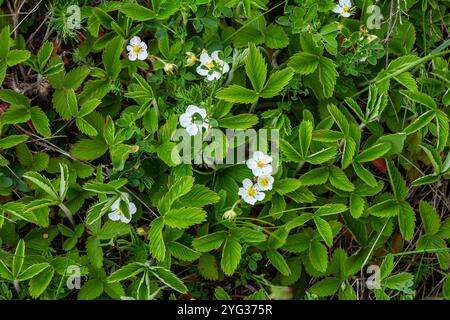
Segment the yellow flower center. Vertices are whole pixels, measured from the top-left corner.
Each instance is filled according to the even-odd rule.
[[[261,178],[259,182],[260,184],[261,185],[265,187],[269,185],[269,179],[265,177],[263,178]]]
[[[133,50],[136,54],[140,52],[141,49],[139,45],[135,45],[134,47],[133,45]]]
[[[251,187],[247,189],[247,195],[250,197],[255,197],[256,195],[256,191],[254,187]]]
[[[343,12],[347,13],[350,12],[350,7],[344,6],[343,8]]]
[[[262,160],[258,160],[257,163],[258,168],[262,168],[260,169],[264,168],[265,164]]]
[[[213,61],[212,61],[207,64],[208,68],[212,69],[213,67],[214,69],[215,65]]]

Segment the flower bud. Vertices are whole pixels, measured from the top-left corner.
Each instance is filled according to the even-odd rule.
[[[178,67],[174,64],[168,63],[165,63],[164,66],[164,71],[168,74],[173,74],[174,70]]]
[[[223,218],[226,219],[230,220],[235,218],[237,215],[237,213],[232,209],[227,211],[223,214]]]
[[[144,236],[145,234],[145,229],[141,227],[139,227],[136,229],[136,233],[140,236]]]
[[[191,52],[188,52],[186,53],[187,57],[187,61],[186,65],[189,66],[191,66],[195,64],[198,60],[198,59],[195,54]]]

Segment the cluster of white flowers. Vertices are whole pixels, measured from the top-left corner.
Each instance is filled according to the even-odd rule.
[[[200,65],[196,69],[197,73],[202,76],[206,76],[207,81],[211,81],[220,79],[222,75],[230,70],[229,64],[219,58],[219,51],[212,52],[211,56],[204,50],[200,56]],[[192,55],[190,57],[190,63],[194,62]],[[189,57],[188,62],[189,64]]]
[[[147,47],[146,43],[142,41],[141,41],[140,37],[136,36],[135,36],[129,41],[129,45],[127,45],[128,56],[129,60],[133,61],[138,60],[146,60],[148,56]]]
[[[352,5],[351,0],[339,0],[339,2],[332,11],[339,14],[343,17],[347,18],[351,16],[351,9]]]
[[[129,196],[127,193],[123,192],[121,194],[122,196],[125,200],[130,215],[130,219],[126,217],[125,216],[122,211],[120,207],[120,205],[122,200],[120,197],[112,204],[111,209],[112,210],[108,215],[109,219],[113,221],[120,221],[124,223],[129,223],[131,220],[131,216],[135,214],[137,210],[136,206],[134,203],[130,201]]]
[[[271,164],[273,159],[269,156],[260,151],[253,152],[252,159],[247,160],[246,165],[247,163],[248,168],[252,170],[256,183],[249,179],[243,179],[243,187],[239,188],[238,193],[246,203],[253,205],[258,201],[264,200],[265,194],[263,191],[271,190],[274,180],[272,176],[273,168]]]
[[[207,116],[206,110],[195,105],[189,105],[184,113],[179,117],[179,121],[180,125],[186,129],[190,136],[195,136],[199,132],[201,132],[202,128],[209,129],[209,122]]]

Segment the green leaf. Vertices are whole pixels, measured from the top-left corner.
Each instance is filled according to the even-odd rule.
[[[111,79],[116,79],[119,74],[121,70],[121,66],[120,57],[123,50],[123,39],[120,37],[115,37],[113,40],[109,41],[103,53],[102,58],[103,63],[105,67],[105,70]]]
[[[306,161],[312,164],[321,164],[330,160],[336,156],[336,147],[329,147],[309,155],[305,160]]]
[[[326,297],[334,295],[338,290],[340,288],[341,282],[338,278],[334,277],[329,277],[319,281],[309,288],[308,291],[313,294],[320,298],[322,297]]]
[[[379,138],[375,143],[376,144],[383,143],[387,143],[391,146],[390,147],[389,151],[385,154],[385,157],[387,157],[398,154],[403,150],[404,144],[406,138],[406,134],[404,133],[395,133],[397,134],[384,135]]]
[[[287,159],[289,161],[294,162],[298,162],[302,161],[302,157],[299,152],[298,153],[290,143],[283,139],[280,139],[280,149],[282,153]]]
[[[49,264],[47,263],[40,263],[32,265],[26,269],[22,272],[20,274],[17,278],[18,281],[24,281],[32,278],[39,274],[47,268],[49,267]]]
[[[130,263],[112,273],[108,278],[108,282],[113,283],[125,280],[130,278],[140,273],[144,270],[142,266],[140,264],[136,263]]]
[[[439,215],[433,207],[428,202],[421,200],[419,204],[419,209],[421,218],[425,231],[426,234],[431,234],[431,235],[435,234],[439,231],[440,225],[440,217]]]
[[[354,159],[360,163],[369,162],[377,159],[381,157],[387,153],[390,149],[391,145],[387,143],[378,143],[366,149],[358,155],[358,156]]]
[[[380,217],[388,217],[395,216],[399,214],[399,206],[396,200],[392,199],[387,199],[389,200],[386,200],[376,204],[370,208],[370,213],[375,216]]]
[[[200,273],[205,279],[210,280],[218,280],[219,276],[219,271],[218,269],[216,260],[214,256],[208,253],[203,253],[199,260],[198,265],[198,269]]]
[[[413,122],[404,129],[403,132],[408,135],[409,135],[417,131],[427,125],[434,118],[435,114],[434,110],[429,110],[421,115]]]
[[[151,20],[156,18],[156,13],[148,8],[134,3],[124,3],[126,4],[122,4],[119,10],[127,16],[131,18],[136,21],[144,21]]]
[[[414,235],[415,225],[415,220],[416,220],[414,211],[408,203],[402,200],[399,204],[399,218],[398,216],[400,232],[405,240],[408,241],[412,239]]]
[[[252,84],[255,91],[259,94],[263,89],[266,80],[267,74],[267,66],[263,57],[260,51],[256,48],[255,44],[251,43],[248,49],[248,53],[246,61],[245,66],[246,73]]]
[[[314,54],[309,53],[305,52],[298,52],[289,59],[288,65],[296,71],[294,72],[301,74],[301,75],[305,75],[313,73],[317,68],[319,64],[319,61],[320,57]]]
[[[36,276],[31,279],[29,285],[29,289],[30,295],[34,298],[36,298],[40,296],[46,289],[50,283],[53,278],[55,272],[53,268],[54,267],[48,267],[43,271]]]
[[[282,70],[275,72],[270,75],[269,79],[266,84],[260,95],[263,98],[271,98],[280,94],[284,87],[289,83],[293,76],[293,70],[290,68],[286,68]]]
[[[166,253],[166,247],[163,236],[162,232],[164,227],[164,221],[162,217],[159,217],[152,221],[150,225],[150,229],[148,233],[148,237],[150,249],[150,253],[158,260],[161,261],[165,259]]]
[[[352,192],[355,188],[355,187],[351,181],[350,181],[342,170],[334,166],[330,167],[329,177],[329,181],[331,185],[338,189],[349,192]]]
[[[15,124],[27,122],[30,118],[30,112],[28,108],[26,106],[22,105],[11,105],[5,112],[1,114],[0,119],[0,123],[5,124]]]
[[[99,279],[91,279],[84,283],[80,290],[78,294],[78,300],[93,300],[101,295],[103,292],[104,287],[103,286],[103,282]]]
[[[48,178],[45,177],[36,172],[30,171],[31,172],[27,172],[22,176],[25,178],[31,181],[49,195],[50,195],[53,200],[58,200],[59,202],[59,197],[54,187]]]
[[[194,178],[189,176],[183,176],[178,180],[170,187],[168,191],[160,200],[157,207],[160,212],[164,215],[172,206],[172,205],[176,200],[190,192],[193,187],[194,182]]]
[[[14,49],[16,50],[11,50],[8,54],[6,61],[7,61],[7,65],[10,67],[16,65],[25,61],[29,59],[30,55],[30,52],[26,50],[18,50]]]
[[[81,139],[72,146],[71,153],[73,156],[81,160],[85,160],[87,161],[96,159],[104,155],[108,149],[108,146],[100,140],[86,139]]]
[[[238,85],[232,85],[228,87],[217,92],[216,98],[224,100],[228,102],[237,103],[252,103],[258,100],[258,96],[256,92]]]
[[[77,98],[73,89],[59,89],[54,92],[52,101],[55,109],[63,120],[68,120],[73,117],[77,115],[78,111],[78,105]]]
[[[336,83],[336,79],[338,74],[335,67],[333,60],[325,57],[320,57],[318,68],[316,72],[318,72],[318,76],[321,86],[322,84],[323,95],[326,99],[333,95],[334,89]]]
[[[31,114],[31,118],[33,125],[38,133],[42,135],[44,137],[49,137],[51,136],[51,132],[47,115],[38,107],[34,107],[30,109]]]
[[[196,224],[200,224],[202,222],[206,219],[206,214],[203,209],[199,208],[191,207],[193,208],[188,208],[174,209],[170,210],[163,216],[165,224],[171,227],[175,228],[184,229]]]
[[[306,186],[318,185],[325,184],[328,180],[329,175],[329,171],[328,168],[324,167],[320,167],[309,171],[302,175],[299,179],[301,185]]]
[[[185,293],[187,292],[187,288],[184,284],[178,277],[168,270],[162,267],[150,267],[149,269],[153,274],[155,276],[163,283],[169,287],[181,293]]]
[[[63,86],[68,89],[74,89],[74,90],[79,88],[84,80],[87,76],[91,70],[87,67],[77,67],[68,72],[65,76]]]
[[[227,237],[227,233],[224,231],[221,231],[209,234],[208,234],[195,239],[191,242],[195,250],[202,252],[208,252],[219,248]]]
[[[101,245],[101,244],[98,238],[94,236],[89,236],[86,242],[86,248],[88,257],[90,262],[94,268],[98,269],[102,267],[103,265],[103,251]]]
[[[172,241],[167,244],[167,247],[172,255],[176,258],[180,260],[191,262],[197,260],[201,255],[202,254],[178,242]]]
[[[328,256],[326,247],[320,242],[318,241],[311,241],[309,247],[309,255],[310,261],[313,267],[317,270],[321,272],[325,272],[327,268],[328,262]]]
[[[329,247],[331,247],[333,243],[333,238],[332,231],[331,227],[328,222],[321,218],[316,216],[314,219],[315,224],[319,233],[325,242]]]
[[[177,202],[179,202],[181,206],[186,206],[201,207],[218,202],[220,199],[219,195],[208,188],[202,185],[194,185],[189,192],[178,199]]]
[[[21,144],[27,140],[28,140],[28,136],[24,135],[10,135],[6,137],[1,139],[0,140],[0,149],[8,149],[18,145]]]
[[[0,35],[0,60],[6,59],[7,58],[10,46],[10,29],[9,25],[7,25],[1,30]]]
[[[225,274],[231,276],[235,271],[241,259],[241,252],[242,248],[239,242],[235,239],[231,237],[227,237],[224,244],[221,261],[221,267]]]
[[[274,250],[268,250],[266,253],[267,257],[272,264],[281,274],[285,276],[289,276],[291,273],[291,271],[286,261],[282,255],[278,252]]]
[[[25,241],[21,238],[18,243],[13,257],[12,266],[12,272],[13,276],[17,279],[17,278],[21,272],[23,264],[25,257]]]
[[[304,158],[305,156],[306,158],[312,138],[313,125],[311,121],[302,121],[299,128],[299,132],[300,152]]]
[[[278,25],[274,24],[271,24],[266,28],[265,33],[265,42],[266,44],[269,48],[278,49],[288,46],[289,42],[289,38],[282,27]]]
[[[219,119],[218,123],[220,127],[224,128],[233,129],[247,129],[252,127],[258,123],[258,118],[256,115],[252,114],[240,114],[236,115],[232,115],[221,119]]]
[[[406,183],[397,168],[391,160],[387,160],[387,169],[390,183],[393,191],[397,200],[403,200],[406,196],[407,192]]]

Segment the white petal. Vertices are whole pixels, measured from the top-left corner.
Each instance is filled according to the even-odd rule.
[[[212,73],[207,76],[207,80],[210,81],[212,81],[220,79],[221,75],[221,74],[215,71],[212,72]]]
[[[197,113],[201,115],[203,119],[205,119],[207,114],[205,109],[201,108],[198,108]]]
[[[223,66],[221,68],[221,72],[223,73],[227,73],[230,69],[229,64],[225,62],[224,62]]]
[[[130,44],[133,46],[139,45],[141,41],[140,37],[136,36],[135,36],[130,40]]]
[[[188,126],[192,124],[192,118],[190,114],[184,113],[179,118],[179,122],[181,126],[186,128]]]
[[[244,188],[248,189],[249,188],[253,186],[253,182],[249,179],[247,178],[245,179],[244,179],[242,183]]]
[[[244,196],[243,199],[245,202],[250,204],[253,205],[256,203],[256,199],[252,197],[246,196]]]
[[[111,206],[111,210],[113,210],[113,211],[118,209],[120,207],[120,203],[121,201],[119,197],[118,199],[114,201],[114,202]]]
[[[140,45],[139,45],[142,51],[147,51],[147,47],[148,48],[145,42],[141,42]]]
[[[263,170],[258,167],[254,168],[252,170],[253,175],[257,177],[262,175],[266,175],[267,173],[263,171]]]
[[[196,69],[196,72],[200,75],[204,76],[208,75],[209,71],[210,70],[205,69],[202,65],[200,67],[199,65]]]
[[[350,17],[352,15],[348,12],[345,12],[341,13],[341,17],[342,16],[346,18]]]
[[[261,192],[258,192],[255,197],[256,200],[260,201],[264,199],[265,197],[265,193]]]
[[[128,50],[126,51],[133,51],[133,47],[131,45],[127,45],[126,49]]]
[[[113,221],[118,221],[120,218],[120,212],[117,210],[115,210],[111,212],[108,215],[109,219]]]
[[[199,113],[200,108],[199,108],[195,105],[189,105],[186,110],[186,113],[192,116],[193,115],[196,113]]]
[[[238,192],[238,196],[239,195],[243,197],[246,195],[246,191],[245,188],[239,188]]]
[[[122,222],[127,224],[132,220],[125,217],[126,216],[121,215],[120,220]]]
[[[212,60],[210,56],[209,56],[207,52],[202,52],[199,59],[201,63],[201,64],[205,65],[209,64]]]
[[[146,60],[148,56],[148,53],[146,51],[142,51],[138,53],[137,58],[140,60]]]
[[[130,61],[135,61],[137,58],[137,56],[134,52],[134,51],[130,52],[129,51],[128,57]]]
[[[264,158],[265,156],[263,152],[259,151],[255,151],[253,154],[252,158],[256,161],[263,160],[264,160]]]
[[[253,169],[257,168],[257,163],[254,159],[250,159],[246,161],[247,166],[249,169]]]
[[[214,61],[218,62],[222,62],[222,61],[219,57],[219,55],[218,57],[219,51],[217,50],[213,52],[212,51],[211,57]]]
[[[195,125],[190,125],[186,127],[186,129],[189,135],[191,136],[195,136],[198,132],[199,131],[197,126]]]
[[[271,156],[265,155],[264,154],[263,160],[265,164],[271,163],[273,159],[272,158]]]
[[[128,207],[130,214],[131,215],[135,214],[137,210],[137,209],[136,205],[132,202],[130,202]]]
[[[343,10],[341,6],[337,5],[334,9],[331,10],[334,12],[340,14],[342,14]]]

